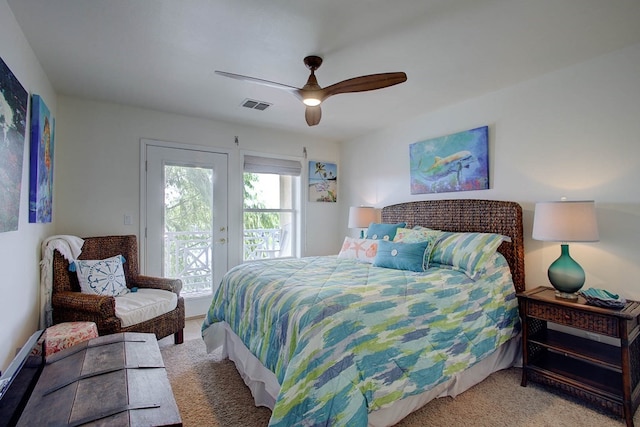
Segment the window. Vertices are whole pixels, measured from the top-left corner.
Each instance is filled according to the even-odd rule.
[[[299,203],[301,163],[299,161],[244,155],[243,231],[243,261],[291,257],[296,256],[298,252],[298,245]]]

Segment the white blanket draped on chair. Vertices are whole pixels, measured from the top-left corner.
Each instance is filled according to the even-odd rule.
[[[40,266],[41,270],[40,287],[40,315],[39,328],[44,329],[52,325],[52,304],[51,299],[53,282],[53,250],[58,250],[63,257],[71,263],[80,255],[84,240],[79,237],[70,235],[56,235],[47,238],[42,242],[41,249],[41,258]]]

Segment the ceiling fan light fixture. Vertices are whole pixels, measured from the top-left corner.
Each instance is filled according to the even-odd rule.
[[[321,100],[312,96],[311,96],[303,99],[303,103],[308,106],[315,107],[313,106],[317,106],[321,104]]]

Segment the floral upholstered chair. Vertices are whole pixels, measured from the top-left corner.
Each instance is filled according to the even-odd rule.
[[[138,255],[137,238],[134,234],[121,236],[85,237],[81,253],[72,265],[56,250],[53,255],[52,282],[52,293],[51,300],[53,323],[84,321],[95,322],[100,335],[122,332],[133,332],[154,333],[159,340],[173,333],[175,344],[183,343],[183,331],[185,324],[184,298],[180,296],[182,285],[181,280],[140,275],[138,271]],[[100,285],[109,282],[108,286]]]

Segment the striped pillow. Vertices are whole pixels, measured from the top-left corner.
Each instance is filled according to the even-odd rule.
[[[430,266],[449,266],[454,269],[461,271],[468,275],[471,279],[475,280],[483,273],[486,262],[496,251],[503,241],[512,241],[509,237],[498,234],[488,233],[465,233],[443,232],[440,238],[433,249],[430,262]]]

